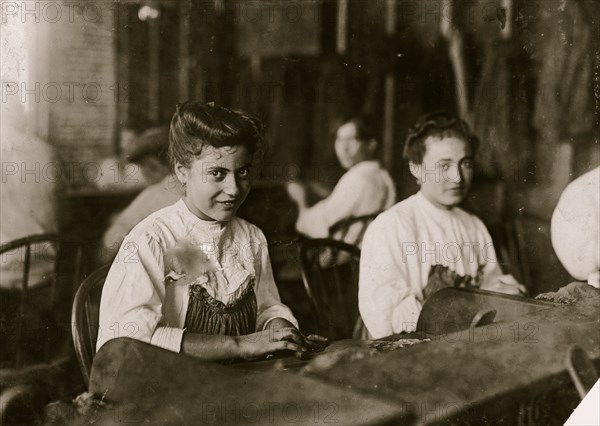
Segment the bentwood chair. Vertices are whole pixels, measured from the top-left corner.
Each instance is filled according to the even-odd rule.
[[[71,327],[73,342],[79,366],[86,386],[88,386],[90,374],[93,358],[96,352],[96,345],[99,327],[99,315],[100,303],[103,286],[110,268],[110,263],[99,268],[90,274],[82,283],[78,290],[73,303],[71,322]]]
[[[313,311],[317,324],[317,332],[331,339],[337,339],[352,338],[356,322],[360,317],[358,307],[358,283],[360,250],[356,247],[343,242],[329,239],[302,240],[299,250],[300,263],[303,282],[311,303]]]
[[[21,384],[8,387],[0,393],[0,425],[27,425],[33,425],[42,423],[44,405],[39,400],[39,392],[33,385],[27,385]]]
[[[50,362],[56,357],[58,352],[68,346],[69,335],[65,326],[69,320],[68,315],[73,295],[83,273],[84,256],[82,243],[78,240],[53,234],[38,234],[15,240],[1,246],[0,251],[2,258],[2,274],[0,280],[1,315],[3,340],[2,357],[2,366],[6,368],[20,368],[24,366]]]
[[[0,424],[40,424],[43,416],[43,408],[46,403],[66,396],[70,381],[68,373],[71,360],[70,337],[68,332],[69,314],[73,294],[83,272],[84,262],[83,244],[78,240],[53,234],[38,234],[12,241],[0,247],[1,264],[0,281],[0,343],[1,362],[0,377]]]
[[[329,228],[329,238],[346,242],[351,241],[355,242],[355,245],[360,246],[368,225],[378,216],[380,212],[377,213],[347,218],[337,222]]]

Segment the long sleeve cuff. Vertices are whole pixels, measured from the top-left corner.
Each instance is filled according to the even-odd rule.
[[[152,336],[150,343],[153,345],[175,352],[179,353],[181,350],[181,345],[183,337],[184,329],[172,327],[160,326],[162,327],[157,327]]]
[[[417,300],[415,296],[411,294],[404,299],[394,310],[393,314],[392,323],[393,333],[412,332],[416,331],[416,326],[422,307],[421,303]]]
[[[320,204],[318,204],[310,208],[300,210],[298,218],[295,226],[297,231],[312,238],[326,238],[329,234],[329,229],[327,223],[327,218],[322,214],[321,210],[323,210]]]
[[[397,305],[391,309],[380,309],[378,304],[372,304],[367,306],[366,303],[359,304],[361,315],[370,335],[376,339],[386,337],[392,334],[399,333],[404,331],[408,332],[415,331],[417,322],[421,309],[421,304],[416,300],[415,296],[411,294],[406,297]]]
[[[257,318],[256,330],[259,331],[264,330],[268,326],[269,322],[276,318],[281,318],[285,319],[289,321],[297,328],[299,328],[299,325],[296,319],[291,312],[289,308],[282,304],[276,304],[271,306],[262,312]]]

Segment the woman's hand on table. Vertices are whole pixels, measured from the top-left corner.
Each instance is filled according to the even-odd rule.
[[[257,359],[276,352],[286,350],[295,352],[298,357],[322,347],[328,340],[318,335],[303,336],[292,323],[282,318],[275,318],[269,322],[265,330],[250,334],[239,336],[201,334],[185,332],[182,339],[181,352],[188,355],[207,360],[224,360],[238,358],[247,359]]]
[[[269,322],[265,330],[245,336],[238,337],[241,353],[241,357],[246,359],[258,357],[282,350],[290,350],[295,352],[297,356],[301,356],[305,353],[322,345],[327,342],[327,339],[321,336],[313,334],[314,335],[305,336],[289,321],[283,318],[275,318]]]
[[[314,334],[305,336],[289,321],[283,318],[275,318],[269,322],[268,329],[275,330],[291,330],[293,341],[300,345],[308,351],[318,349],[328,342],[327,338]],[[306,351],[296,353],[297,356],[301,357]]]
[[[269,322],[265,330],[248,335],[238,336],[237,339],[241,358],[246,359],[252,359],[271,354],[278,351],[287,350],[294,351],[298,357],[305,353],[310,349],[319,344],[322,344],[328,340],[318,335],[312,335],[305,337],[292,323],[285,319],[281,318],[275,318]]]
[[[526,287],[519,283],[512,275],[507,274],[505,275],[501,275],[494,277],[489,281],[483,284],[480,288],[483,290],[485,290],[512,295],[526,295],[527,291]]]
[[[238,345],[240,358],[245,359],[253,359],[268,355],[274,352],[285,350],[290,350],[300,354],[307,351],[306,347],[299,344],[294,341],[295,336],[291,329],[272,330],[268,329],[262,331],[246,335],[236,337]]]

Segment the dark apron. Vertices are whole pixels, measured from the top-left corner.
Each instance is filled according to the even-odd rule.
[[[185,328],[187,332],[205,334],[236,336],[250,334],[256,332],[257,304],[253,281],[245,290],[237,300],[227,305],[209,295],[206,289],[197,283],[189,286],[189,302],[186,315]]]

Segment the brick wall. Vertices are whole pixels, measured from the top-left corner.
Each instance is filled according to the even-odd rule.
[[[45,25],[45,40],[40,41],[41,46],[45,42],[50,53],[47,60],[46,84],[48,88],[41,101],[47,103],[48,115],[48,139],[57,149],[66,165],[67,185],[71,187],[91,186],[99,177],[99,159],[114,154],[117,110],[116,59],[113,3],[106,1],[80,2],[79,7],[74,7],[66,13],[63,9],[62,19],[58,22]]]

